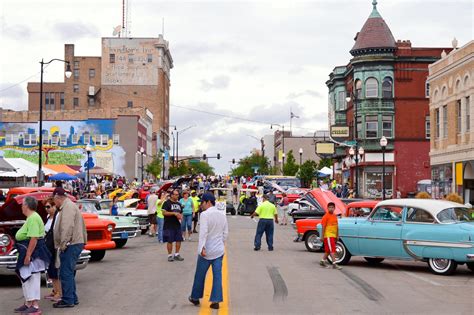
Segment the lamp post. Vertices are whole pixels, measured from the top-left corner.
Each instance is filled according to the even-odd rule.
[[[143,186],[144,176],[144,158],[145,150],[142,146],[140,149],[141,159],[141,182]]]
[[[87,155],[87,160],[86,164],[87,166],[87,183],[86,181],[87,188],[87,192],[90,193],[90,157],[92,149],[91,145],[88,143],[85,148]]]
[[[260,142],[261,146],[262,157],[263,156],[265,156],[265,149],[264,151],[265,146],[263,137],[261,138],[260,139],[254,136],[247,134],[247,136],[252,138]]]
[[[361,146],[359,149],[358,138],[358,120],[357,122],[358,116],[358,103],[357,105],[358,97],[358,92],[354,93],[348,93],[346,97],[346,101],[347,103],[353,100],[354,116],[354,132],[355,150],[351,147],[349,153],[352,157],[355,153],[355,175],[354,196],[356,199],[359,195],[358,187],[359,177],[358,165],[359,161],[359,156],[362,156],[364,154],[364,150]],[[352,149],[352,154],[350,153]]]
[[[282,173],[284,176],[284,172],[285,158],[285,154],[283,151],[282,156]]]
[[[40,95],[39,118],[39,143],[38,172],[37,177],[38,187],[41,187],[43,185],[44,177],[42,170],[42,155],[43,135],[42,131],[43,121],[43,81],[44,65],[50,64],[54,61],[60,61],[66,63],[66,69],[65,74],[66,78],[71,78],[72,73],[69,61],[64,60],[55,58],[50,60],[50,62],[44,62],[43,58],[40,62],[41,66],[40,87]]]
[[[384,136],[382,136],[380,140],[380,145],[382,149],[382,155],[383,159],[382,164],[382,200],[385,200],[385,152],[388,141],[386,137]]]
[[[179,154],[179,133],[182,133],[191,128],[197,126],[193,124],[194,125],[192,125],[178,131],[176,126],[174,126],[174,131],[176,131],[176,159],[175,157],[176,162],[176,166],[178,166]]]
[[[302,163],[302,158],[303,152],[303,148],[300,148],[299,151],[300,163],[299,163],[301,167]]]

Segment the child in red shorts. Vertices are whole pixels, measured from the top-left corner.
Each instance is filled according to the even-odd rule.
[[[323,217],[321,222],[322,226],[322,234],[324,243],[324,247],[325,251],[323,258],[320,262],[320,265],[323,267],[329,268],[330,264],[328,260],[327,260],[329,255],[331,256],[333,269],[343,269],[335,263],[336,259],[335,258],[336,244],[338,237],[338,221],[337,217],[334,213],[335,207],[334,203],[331,202],[327,204],[328,211]]]

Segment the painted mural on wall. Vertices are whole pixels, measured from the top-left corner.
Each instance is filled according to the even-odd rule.
[[[120,136],[115,133],[116,120],[109,119],[105,120],[67,121],[43,121],[43,158],[44,164],[55,164],[78,165],[83,166],[87,159],[84,147],[88,144],[93,148],[91,154],[95,166],[101,167],[114,174],[124,175],[125,150],[120,145]],[[38,148],[39,137],[38,133],[39,123],[6,123],[0,122],[0,155],[9,158],[23,158],[34,163],[38,162]]]

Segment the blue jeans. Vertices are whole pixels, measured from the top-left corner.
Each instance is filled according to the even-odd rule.
[[[261,247],[261,240],[264,232],[265,232],[266,240],[269,249],[273,249],[273,242],[274,226],[273,219],[259,219],[254,243],[254,247],[258,249],[262,248]]]
[[[198,255],[196,270],[192,289],[191,298],[197,300],[203,297],[205,281],[206,275],[209,268],[212,264],[213,281],[211,294],[210,299],[210,303],[218,303],[223,301],[222,278],[222,266],[223,256],[217,258],[213,260],[208,260],[204,258],[200,255]]]
[[[181,224],[181,228],[182,232],[185,232],[187,230],[190,232],[192,232],[192,219],[193,217],[192,212],[191,214],[187,214],[183,215],[183,218]]]
[[[84,247],[84,244],[74,244],[68,246],[64,252],[60,253],[60,264],[61,262],[59,273],[62,289],[62,299],[65,303],[70,304],[79,303],[76,291],[75,277],[74,273],[76,264],[79,257]]]
[[[163,242],[163,232],[164,218],[157,217],[157,223],[158,229],[157,233],[158,241]]]

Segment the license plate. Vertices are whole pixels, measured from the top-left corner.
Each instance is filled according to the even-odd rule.
[[[128,233],[124,232],[122,233],[121,234],[121,238],[124,239],[128,239]]]
[[[143,225],[139,227],[142,229],[146,229],[149,227],[147,225]]]

